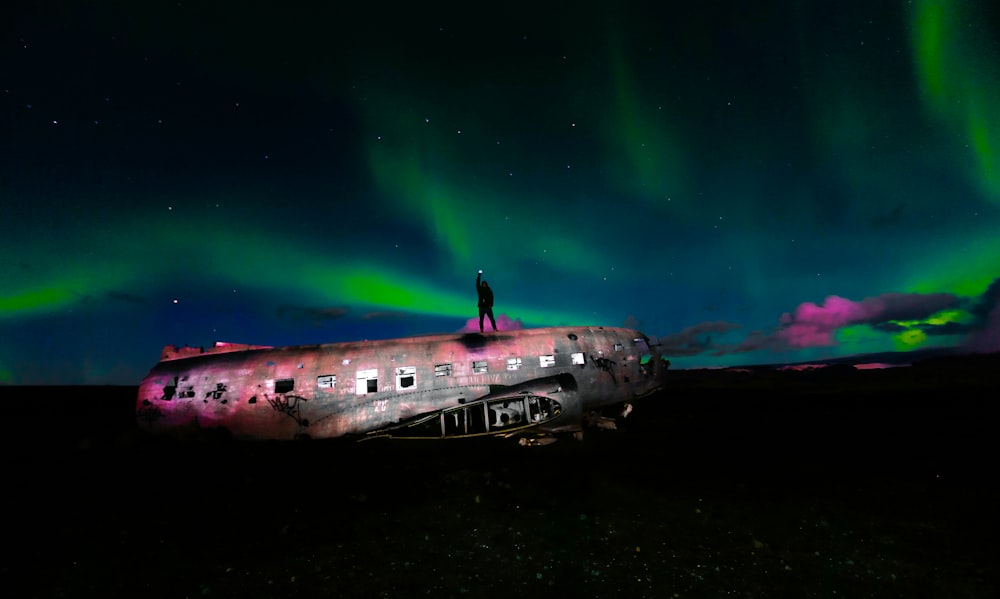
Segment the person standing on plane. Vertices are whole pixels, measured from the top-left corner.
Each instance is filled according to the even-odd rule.
[[[480,332],[484,333],[484,316],[488,316],[495,333],[497,329],[493,311],[494,297],[493,292],[486,281],[482,280],[482,270],[479,270],[476,281],[476,286],[478,297],[479,319],[479,324]]]

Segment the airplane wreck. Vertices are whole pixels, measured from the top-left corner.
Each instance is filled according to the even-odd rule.
[[[140,385],[135,412],[140,429],[159,433],[190,428],[223,429],[236,439],[359,438],[447,439],[489,436],[516,438],[523,445],[547,444],[562,435],[579,435],[585,425],[614,428],[614,419],[600,414],[615,407],[620,416],[631,411],[631,401],[662,389],[669,361],[655,355],[649,338],[635,330],[610,327],[544,327],[487,334],[446,334],[301,346],[275,347],[221,343],[208,349],[168,347]]]

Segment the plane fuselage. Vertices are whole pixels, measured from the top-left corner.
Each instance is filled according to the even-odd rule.
[[[666,364],[652,354],[645,336],[631,329],[600,327],[551,327],[482,334],[452,334],[275,348],[212,348],[204,352],[164,350],[164,357],[141,383],[137,400],[137,419],[142,428],[159,431],[194,425],[203,428],[224,427],[233,437],[252,439],[331,438],[385,432],[388,437],[404,423],[441,413],[440,435],[435,420],[409,436],[540,435],[579,430],[582,415],[653,392],[662,385]]]

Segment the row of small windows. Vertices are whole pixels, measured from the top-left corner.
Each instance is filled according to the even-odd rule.
[[[378,392],[378,369],[366,369],[357,371],[356,378],[356,391],[358,395]],[[414,365],[395,368],[396,389],[407,389],[415,386],[416,369]],[[321,389],[335,389],[337,384],[337,376],[333,374],[317,376],[317,386]],[[275,381],[275,393],[290,393],[294,387],[294,379],[281,379]],[[453,367],[451,363],[435,364],[434,371],[434,377],[453,376]],[[471,365],[473,374],[488,374],[488,362],[484,360],[475,360]],[[519,370],[522,365],[522,357],[513,357],[506,360],[506,370],[511,371]],[[539,366],[543,368],[555,366],[555,355],[539,355]],[[573,365],[585,365],[585,360],[583,352],[571,353],[571,361]]]

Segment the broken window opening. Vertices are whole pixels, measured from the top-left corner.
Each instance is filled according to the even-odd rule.
[[[489,425],[491,430],[520,425],[526,420],[524,400],[507,398],[488,402],[488,408],[490,416],[490,423]]]
[[[280,379],[275,381],[275,393],[287,393],[291,392],[294,388],[294,379]]]
[[[396,367],[396,385],[397,389],[403,389],[413,387],[415,384],[415,373],[416,369],[415,366]]]
[[[364,395],[368,393],[376,392],[378,388],[377,379],[377,369],[367,369],[357,371],[357,380],[356,391],[357,395]]]

